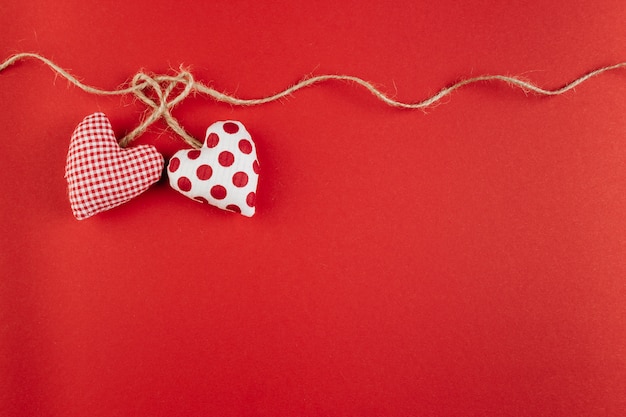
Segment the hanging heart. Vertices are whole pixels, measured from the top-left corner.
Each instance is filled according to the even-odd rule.
[[[255,212],[256,191],[258,182],[259,164],[254,143],[250,135],[242,123],[237,121],[222,121],[212,124],[207,130],[204,143],[200,150],[180,150],[170,159],[167,170],[170,186],[184,195],[199,202],[207,203],[222,209],[236,212],[249,217],[253,216]]]
[[[79,221],[122,204],[145,191],[160,178],[164,165],[163,156],[151,145],[141,145],[131,148],[121,148],[116,139],[109,120],[103,113],[94,113],[84,119],[77,127],[72,136],[67,157],[65,175],[68,185],[70,204],[74,215]]]

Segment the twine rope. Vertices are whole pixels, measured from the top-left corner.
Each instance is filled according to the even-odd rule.
[[[180,72],[175,75],[151,75],[139,71],[132,79],[127,87],[110,90],[98,88],[85,84],[49,59],[36,53],[19,53],[8,58],[0,64],[0,73],[19,61],[30,59],[39,60],[73,85],[90,94],[105,96],[124,95],[132,94],[152,110],[138,126],[120,140],[120,146],[125,147],[161,117],[169,127],[193,148],[201,148],[201,142],[188,134],[171,113],[172,109],[184,100],[192,93],[199,93],[207,96],[218,102],[228,103],[234,106],[255,106],[279,100],[305,88],[330,81],[350,82],[368,91],[380,101],[391,107],[406,109],[425,109],[435,104],[456,90],[465,86],[481,82],[501,82],[512,87],[543,96],[554,96],[563,94],[592,78],[609,71],[626,68],[626,62],[605,66],[587,73],[556,89],[546,89],[518,77],[502,75],[484,75],[461,80],[418,102],[405,102],[396,100],[383,92],[371,83],[357,76],[331,74],[308,77],[277,93],[259,98],[246,99],[220,92],[194,79],[193,75],[181,67]]]

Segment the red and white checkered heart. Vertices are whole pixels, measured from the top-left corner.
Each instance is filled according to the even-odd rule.
[[[143,192],[160,178],[164,165],[163,157],[153,146],[143,145],[125,149],[119,146],[108,118],[102,113],[95,113],[85,118],[77,127],[72,135],[67,158],[65,174],[68,185],[70,203],[74,216],[80,220],[120,205]]]
[[[210,204],[222,209],[236,212],[249,217],[254,216],[259,169],[259,164],[254,143],[250,135],[242,123],[237,121],[221,121],[213,124],[207,129],[205,141],[201,149],[197,150],[180,150],[171,159],[168,166],[168,176],[171,187],[188,197],[197,201]]]

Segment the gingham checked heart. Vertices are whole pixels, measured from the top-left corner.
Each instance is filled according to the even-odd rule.
[[[167,171],[171,187],[187,197],[199,202],[210,204],[225,210],[236,212],[249,217],[253,216],[255,212],[256,194],[259,170],[259,164],[254,143],[250,135],[242,123],[237,121],[221,121],[213,124],[207,129],[205,141],[201,149],[185,150],[178,151],[170,160]]]
[[[70,204],[74,215],[79,221],[122,204],[140,194],[160,178],[164,165],[164,157],[151,145],[142,145],[124,149],[119,146],[108,118],[102,113],[94,113],[83,120],[77,127],[72,136],[67,157],[65,175],[68,185]]]

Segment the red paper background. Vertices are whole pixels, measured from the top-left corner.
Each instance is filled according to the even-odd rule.
[[[131,97],[101,98],[80,91],[34,60],[0,72],[0,111],[2,170],[0,209],[0,416],[624,416],[626,408],[626,69],[603,75],[560,97],[540,98],[494,83],[466,87],[427,112],[390,109],[351,84],[334,82],[302,91],[280,102],[253,108],[239,108],[195,96],[173,110],[182,125],[198,138],[214,120],[241,119],[256,140],[262,167],[256,217],[249,219],[200,205],[177,194],[162,181],[138,198],[114,210],[80,222],[71,217],[63,174],[69,136],[84,116],[96,111],[106,112],[119,136],[138,124],[144,107]],[[214,88],[244,97],[266,96],[310,74],[345,73],[368,79],[399,99],[417,101],[464,77],[489,73],[520,75],[545,87],[556,87],[596,67],[626,60],[626,9],[623,0],[580,1],[338,1],[303,2],[27,1],[0,3],[0,57],[27,50],[42,53],[89,84],[114,89],[141,69],[172,74],[182,63]],[[159,122],[136,142],[155,144],[167,157],[185,145]]]

